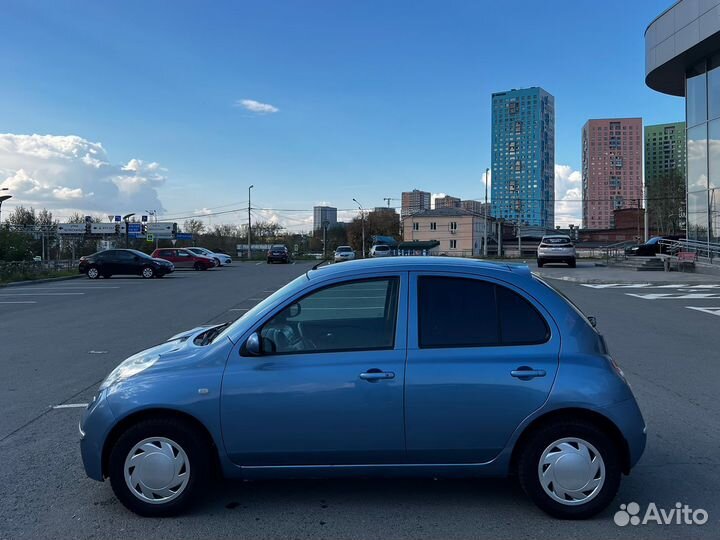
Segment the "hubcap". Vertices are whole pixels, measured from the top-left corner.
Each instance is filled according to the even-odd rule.
[[[595,498],[602,488],[605,480],[605,466],[601,455],[593,445],[582,439],[570,437],[561,439],[549,445],[541,455],[538,466],[538,474],[540,482],[545,492],[554,500],[562,504],[571,506],[584,504]]]
[[[88,272],[88,276],[91,278],[95,278],[97,277],[99,273],[97,269],[93,268],[91,268]]]
[[[166,503],[176,498],[186,489],[190,476],[190,465],[186,454],[180,445],[169,439],[162,437],[155,437],[145,439],[136,444],[127,455],[124,468],[125,481],[132,494],[146,503],[159,504]]]
[[[152,275],[152,270],[149,268],[145,268],[143,271],[143,276],[147,278],[151,277]]]

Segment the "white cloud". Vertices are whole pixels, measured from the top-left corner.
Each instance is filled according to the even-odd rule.
[[[243,99],[235,102],[234,106],[243,108],[251,112],[259,114],[270,114],[279,112],[278,108],[272,105],[254,100],[250,99]]]
[[[7,134],[0,134],[0,187],[8,187],[14,203],[62,210],[89,212],[109,212],[142,211],[146,209],[164,210],[156,190],[166,182],[166,171],[158,163],[132,159],[124,165],[112,164],[102,144],[73,136]]]
[[[582,200],[582,176],[580,171],[573,169],[570,165],[555,164],[555,224],[565,228],[570,224],[580,226],[582,219],[582,206],[580,201]]]

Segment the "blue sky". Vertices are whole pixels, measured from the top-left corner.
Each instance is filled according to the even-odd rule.
[[[75,208],[99,213],[144,210],[138,206],[162,206],[168,216],[184,216],[209,208],[231,209],[247,203],[247,186],[254,183],[253,205],[284,210],[259,213],[298,228],[307,216],[284,209],[308,209],[320,202],[351,209],[353,196],[367,207],[384,205],[383,197],[399,197],[402,190],[417,188],[469,198],[483,197],[482,173],[490,163],[490,93],[514,88],[540,85],[556,97],[556,160],[568,177],[580,167],[580,128],[588,118],[642,116],[646,124],[683,120],[683,100],[655,93],[644,85],[644,29],[652,19],[673,3],[669,0],[547,1],[353,1],[195,2],[137,1],[109,2],[4,0],[0,28],[2,36],[0,106],[0,180],[15,190],[15,201],[54,207],[59,216]],[[241,100],[253,100],[277,108],[276,112],[257,113],[236,105]],[[241,215],[227,214],[213,219],[228,222],[242,219]],[[25,138],[33,134],[53,136],[40,139]],[[99,164],[84,158],[89,151]]]

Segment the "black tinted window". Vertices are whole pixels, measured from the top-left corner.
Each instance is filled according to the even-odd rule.
[[[544,319],[530,303],[519,295],[504,287],[496,286],[496,294],[501,332],[501,341],[503,345],[518,345],[543,343],[549,338],[549,330]]]
[[[545,342],[549,337],[549,329],[544,319],[529,302],[516,293],[504,287],[480,280],[425,276],[418,279],[418,312],[419,346],[423,348],[452,347],[468,347],[535,344]]]
[[[476,280],[427,276],[418,278],[418,295],[419,343],[421,348],[446,347],[464,347],[498,345],[500,341],[495,295],[495,288],[494,284]]]

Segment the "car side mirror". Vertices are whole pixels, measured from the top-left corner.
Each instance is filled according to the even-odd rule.
[[[255,332],[250,335],[246,341],[245,346],[245,350],[249,356],[259,356],[262,354],[261,345],[261,340],[259,334]]]

